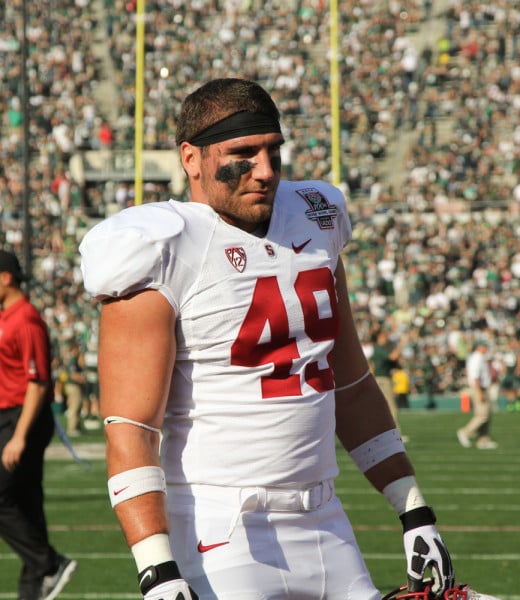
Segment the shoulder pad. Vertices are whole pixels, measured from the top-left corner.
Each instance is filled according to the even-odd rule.
[[[159,287],[163,281],[165,260],[169,260],[171,240],[184,229],[184,220],[175,209],[174,203],[153,203],[126,209],[98,224],[86,234],[79,247],[82,258],[81,266],[86,290],[92,295],[100,299],[123,296],[142,289]]]

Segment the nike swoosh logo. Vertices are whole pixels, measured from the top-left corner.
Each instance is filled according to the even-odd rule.
[[[150,583],[152,580],[154,575],[154,571],[150,568],[151,569],[146,570],[139,582],[140,589],[141,588],[142,588],[147,579],[150,579]]]
[[[199,541],[197,548],[199,552],[200,553],[204,553],[211,550],[221,546],[229,544],[229,541],[227,541],[206,545],[205,545],[201,542],[203,541]]]
[[[309,239],[303,243],[297,246],[296,246],[293,241],[292,245],[292,248],[295,253],[298,254],[311,242],[312,238]]]
[[[116,496],[118,495],[130,487],[131,486],[126,486],[118,490],[114,490],[114,496]]]

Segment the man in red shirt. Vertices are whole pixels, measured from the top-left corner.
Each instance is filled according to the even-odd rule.
[[[44,510],[43,473],[44,452],[54,433],[54,424],[51,406],[53,395],[50,366],[51,358],[49,335],[45,324],[35,307],[28,300],[21,287],[24,276],[15,254],[0,250],[0,517],[0,535],[20,557],[23,565],[19,578],[19,600],[53,600],[63,587],[76,567],[76,562],[59,554],[49,543],[47,525]]]

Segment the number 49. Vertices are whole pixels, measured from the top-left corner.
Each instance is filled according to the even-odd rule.
[[[262,398],[271,398],[283,396],[302,396],[299,374],[290,374],[294,360],[300,357],[295,337],[290,337],[289,322],[286,307],[276,276],[269,276],[257,280],[251,303],[238,335],[231,348],[231,364],[240,366],[251,367],[273,363],[273,370],[270,375],[261,377]],[[305,333],[312,342],[320,342],[335,339],[339,321],[333,275],[327,267],[300,272],[295,281],[294,288],[300,302],[303,313]],[[319,392],[334,388],[333,374],[331,363],[331,352],[327,357],[328,367],[320,369],[317,360],[306,365],[304,376],[306,382]],[[325,317],[320,316],[316,296],[317,292],[327,292],[330,304],[330,314]],[[266,342],[259,342],[266,325],[270,326],[270,340]]]

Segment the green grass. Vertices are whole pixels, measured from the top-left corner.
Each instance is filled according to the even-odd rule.
[[[400,415],[402,431],[411,438],[407,447],[417,472],[417,477],[427,501],[435,508],[441,533],[451,552],[459,582],[469,582],[476,590],[496,595],[503,600],[520,600],[518,588],[518,568],[520,554],[520,414],[498,413],[493,419],[493,436],[499,443],[499,449],[494,451],[460,448],[454,433],[469,417],[456,412],[427,412],[414,410]],[[90,470],[68,458],[64,460],[46,460],[46,507],[51,539],[57,549],[78,560],[79,567],[73,579],[58,598],[64,600],[98,599],[111,600],[138,599],[135,568],[109,504],[106,489],[105,466],[103,460],[93,460]],[[341,473],[337,481],[337,489],[356,531],[360,545],[376,585],[385,592],[405,582],[405,565],[399,521],[382,496],[376,493],[356,470],[345,453],[338,451]],[[0,600],[16,600],[16,580],[20,562],[0,539]],[[102,432],[88,432],[83,438],[73,442],[81,457],[83,442],[102,441]]]

